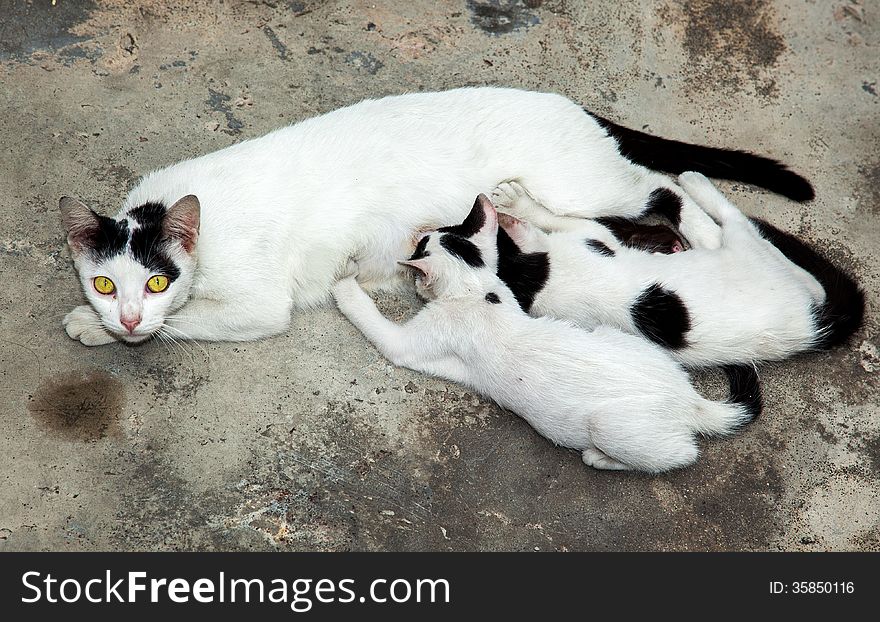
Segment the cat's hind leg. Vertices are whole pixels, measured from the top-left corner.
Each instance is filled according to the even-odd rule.
[[[602,470],[632,470],[632,467],[610,457],[605,454],[596,448],[591,446],[582,451],[582,459],[585,464],[594,468]]]

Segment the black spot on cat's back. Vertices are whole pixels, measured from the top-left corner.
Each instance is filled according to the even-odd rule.
[[[68,373],[43,382],[28,402],[28,409],[38,425],[48,433],[68,440],[88,442],[108,437],[117,437],[121,435],[119,420],[124,402],[124,390],[121,382],[106,372],[99,371]]]
[[[602,242],[598,240],[592,239],[586,239],[585,242],[586,246],[591,250],[601,255],[611,257],[615,256],[615,251]]]
[[[654,284],[645,290],[636,300],[633,304],[630,312],[636,327],[644,336],[658,344],[671,349],[680,349],[687,345],[686,334],[691,328],[689,313],[684,303],[676,293],[664,288],[659,284]]]
[[[523,311],[528,312],[532,305],[536,296],[544,287],[549,277],[550,269],[549,257],[547,253],[523,253],[512,239],[503,229],[499,227],[497,235],[498,261],[497,275],[511,291]]]
[[[500,304],[501,300],[497,294],[493,292],[486,293],[485,300],[492,304]]]
[[[479,268],[484,266],[484,262],[479,248],[474,244],[465,238],[450,234],[446,234],[441,237],[440,242],[444,249],[452,255],[461,259],[469,265],[475,268]]]

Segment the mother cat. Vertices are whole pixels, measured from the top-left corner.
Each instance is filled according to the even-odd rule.
[[[563,96],[498,88],[467,88],[444,92],[412,94],[369,100],[146,175],[131,192],[115,218],[102,217],[74,198],[61,198],[60,206],[72,254],[89,304],[77,307],[63,319],[68,335],[90,346],[121,340],[134,344],[162,331],[176,338],[211,340],[252,340],[285,331],[293,309],[322,304],[350,256],[358,256],[361,280],[366,287],[389,285],[398,277],[397,259],[411,253],[415,232],[462,220],[473,197],[506,181],[517,181],[536,200],[562,216],[636,216],[656,210],[678,221],[685,237],[713,248],[720,242],[719,228],[663,174],[695,170],[707,175],[756,184],[800,201],[814,197],[810,183],[775,161],[741,152],[694,146],[626,129],[589,113]],[[680,201],[669,201],[665,187],[682,196]]]

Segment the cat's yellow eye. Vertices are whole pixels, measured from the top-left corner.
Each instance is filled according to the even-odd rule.
[[[115,284],[108,278],[104,276],[98,276],[93,279],[93,285],[96,291],[102,294],[108,295],[114,293],[115,289]]]
[[[147,289],[151,292],[156,293],[160,293],[166,290],[169,285],[169,280],[167,276],[163,275],[153,275],[147,282]]]

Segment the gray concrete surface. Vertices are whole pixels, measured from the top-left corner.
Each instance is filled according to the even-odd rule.
[[[878,139],[880,8],[876,3],[814,0],[549,1],[463,0],[397,2],[56,0],[0,0],[0,535],[0,549],[565,550],[880,550],[880,438],[877,323],[880,211]],[[60,318],[82,299],[64,244],[56,200],[71,193],[111,214],[139,174],[370,96],[485,83],[562,92],[602,114],[665,136],[762,152],[784,160],[814,181],[819,198],[803,206],[746,186],[723,185],[744,209],[800,234],[857,274],[869,294],[868,323],[845,348],[764,368],[766,413],[737,438],[707,442],[697,466],[659,477],[591,471],[573,453],[552,447],[521,421],[457,386],[391,367],[332,309],[299,315],[288,335],[258,343],[86,348],[65,337]],[[403,317],[417,306],[415,299],[388,297],[380,302],[389,315]],[[713,396],[724,393],[720,377],[707,372],[698,376],[699,387]]]

